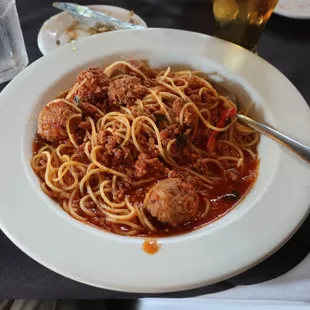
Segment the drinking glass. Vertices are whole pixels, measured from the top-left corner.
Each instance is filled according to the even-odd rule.
[[[11,79],[27,66],[28,62],[27,52],[26,51],[23,37],[17,12],[16,7],[15,0],[0,0],[0,84]]]
[[[278,1],[279,0],[213,0],[213,10],[217,25],[216,36],[225,40],[230,41],[246,48],[254,52],[256,51],[258,41],[268,20],[270,17]]]

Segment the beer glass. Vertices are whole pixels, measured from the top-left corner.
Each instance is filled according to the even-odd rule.
[[[217,25],[216,36],[225,40],[230,41],[255,52],[257,47],[257,43],[263,31],[264,27],[271,15],[278,1],[279,0],[213,0],[213,10]]]

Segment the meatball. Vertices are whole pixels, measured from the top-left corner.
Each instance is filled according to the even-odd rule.
[[[161,181],[151,188],[146,197],[144,203],[149,213],[159,221],[174,226],[193,220],[197,216],[199,204],[199,198],[192,185],[185,183],[180,178],[171,178]]]
[[[56,101],[48,104],[41,112],[38,119],[38,133],[42,138],[52,142],[65,140],[68,136],[66,128],[66,122],[70,116],[79,113],[75,109],[66,103],[62,101]],[[78,124],[81,120],[81,118],[74,118],[70,123],[70,128],[72,132],[77,128]]]
[[[141,84],[141,79],[134,76],[126,76],[121,78],[117,79],[110,83],[108,90],[108,96],[111,101],[116,104],[122,104],[131,105],[135,103],[136,99],[142,99],[148,92],[147,88]]]
[[[76,81],[76,85],[84,82],[74,93],[72,97],[78,98],[81,102],[82,101],[88,102],[94,104],[98,101],[100,101],[106,97],[107,87],[109,83],[109,79],[104,73],[102,69],[98,68],[89,68],[91,69],[81,71],[77,77]]]

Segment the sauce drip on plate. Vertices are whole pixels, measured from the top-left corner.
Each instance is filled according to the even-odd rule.
[[[148,254],[152,254],[150,255],[157,253],[159,249],[159,245],[157,241],[154,239],[148,239],[150,240],[145,240],[143,244],[143,250]]]

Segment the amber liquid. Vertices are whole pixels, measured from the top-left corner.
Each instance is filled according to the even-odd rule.
[[[250,50],[255,51],[257,47],[257,43],[261,35],[265,25],[272,13],[278,1],[279,0],[213,0],[213,8],[214,14],[217,24],[217,30],[215,34],[218,37],[233,42]]]

